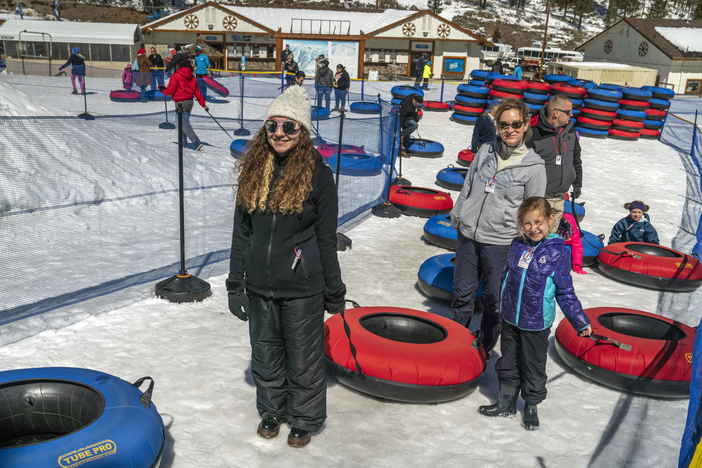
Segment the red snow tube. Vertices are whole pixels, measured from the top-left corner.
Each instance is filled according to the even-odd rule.
[[[496,98],[509,99],[521,99],[523,98],[523,94],[518,94],[506,92],[499,91],[492,88],[489,92],[489,96]],[[455,104],[454,107],[455,109]]]
[[[481,333],[476,337],[466,328],[451,320],[435,314],[415,310],[393,307],[357,307],[333,316],[324,323],[326,366],[339,382],[352,388],[378,397],[401,401],[419,403],[435,403],[453,400],[471,393],[477,386],[486,367]],[[351,352],[349,338],[344,329],[344,321],[348,324],[351,340],[356,352],[355,360]]]
[[[485,108],[471,107],[465,106],[458,104],[454,104],[453,111],[459,115],[463,115],[471,117],[477,117],[485,112]]]
[[[648,288],[661,290],[690,292],[696,290],[702,283],[702,266],[696,258],[673,249],[655,244],[636,242],[624,242],[608,245],[598,254],[599,268],[604,275],[620,281]]]
[[[450,105],[446,102],[432,101],[423,101],[423,109],[430,111],[447,111],[450,109]]]
[[[667,114],[667,112],[663,110],[660,110],[650,108],[646,110],[647,117],[645,117],[649,120],[660,121],[664,119]]]
[[[650,103],[646,101],[621,100],[620,100],[619,103],[620,108],[625,110],[646,111],[650,107]]]
[[[229,97],[229,90],[225,87],[210,77],[205,75],[202,79],[206,86],[215,93],[222,97]]]
[[[521,96],[527,88],[526,82],[522,81],[512,80],[498,79],[491,82],[491,88],[494,90],[507,93],[519,94]]]
[[[654,140],[659,138],[660,132],[659,130],[650,129],[642,128],[640,132],[640,138]]]
[[[459,152],[457,160],[457,163],[463,166],[470,166],[473,160],[475,155],[473,153],[470,149],[466,149]]]
[[[404,214],[422,217],[430,217],[439,214],[448,214],[451,210],[453,206],[453,202],[449,193],[422,187],[396,185],[390,188],[389,202],[401,210]]]
[[[622,130],[628,132],[633,132],[638,133],[644,126],[643,122],[632,121],[628,120],[616,119],[612,122],[612,129]]]
[[[551,94],[561,94],[573,99],[583,100],[587,92],[585,88],[580,86],[563,83],[554,83],[551,87]]]
[[[642,395],[658,397],[678,398],[688,396],[692,369],[692,355],[695,336],[695,329],[668,318],[637,310],[611,307],[584,309],[590,320],[594,334],[609,338],[621,344],[606,340],[595,341],[589,338],[579,337],[567,320],[561,320],[556,331],[556,348],[560,357],[573,369],[584,376],[604,385]]]
[[[639,132],[633,132],[614,129],[610,129],[608,132],[608,138],[623,140],[628,141],[634,141],[638,140],[639,136]]]
[[[597,120],[610,122],[617,118],[617,113],[615,112],[604,111],[585,107],[580,109],[580,114],[578,115],[585,117]]]
[[[116,90],[110,92],[109,97],[111,101],[118,102],[140,102],[140,92],[133,90]]]
[[[529,93],[540,94],[549,94],[552,86],[548,83],[528,81],[526,85],[526,89]]]
[[[611,127],[612,123],[610,122],[588,118],[589,117],[577,116],[577,124],[582,127],[591,129],[595,130],[606,131]]]
[[[330,145],[324,144],[316,147],[317,151],[321,154],[323,158],[329,158],[338,152],[338,145]],[[341,151],[343,155],[347,153],[352,154],[366,154],[365,150],[361,147],[353,145],[342,145]]]

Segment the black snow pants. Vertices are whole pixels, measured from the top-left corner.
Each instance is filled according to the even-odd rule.
[[[270,299],[248,291],[250,306],[250,323],[249,328],[252,351],[251,369],[256,388],[258,413],[262,417],[269,415],[285,418],[292,427],[313,432],[321,428],[326,418],[326,378],[324,360],[324,293],[305,298],[289,299]]]
[[[458,237],[453,284],[454,299],[451,305],[455,315],[454,320],[468,328],[474,311],[475,295],[479,285],[479,280],[483,280],[484,286],[482,294],[482,300],[484,308],[480,329],[484,334],[483,344],[486,351],[490,351],[495,345],[500,335],[500,323],[498,307],[501,274],[509,254],[509,245],[495,245],[481,243],[465,237],[459,230]]]
[[[521,395],[525,402],[534,405],[541,403],[547,396],[546,383],[547,379],[546,370],[547,355],[549,343],[550,328],[538,331],[523,330],[503,320],[502,325],[501,348],[501,357],[497,362],[495,368],[501,385],[521,388]]]

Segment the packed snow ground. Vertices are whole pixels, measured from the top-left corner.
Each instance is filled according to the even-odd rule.
[[[255,392],[249,371],[250,349],[247,324],[228,314],[223,274],[207,277],[205,272],[197,274],[212,284],[213,296],[200,303],[175,305],[153,297],[153,285],[136,286],[123,294],[103,297],[3,326],[0,335],[0,361],[5,369],[50,366],[71,366],[97,369],[131,381],[148,374],[156,381],[154,399],[167,429],[162,467],[347,466],[611,467],[615,466],[676,467],[688,401],[647,398],[625,394],[581,378],[563,364],[551,346],[547,367],[549,396],[539,408],[542,427],[534,433],[522,429],[519,417],[491,419],[480,416],[476,407],[496,400],[498,386],[492,357],[478,390],[461,400],[437,405],[404,404],[369,397],[329,380],[327,422],[308,447],[298,450],[287,448],[284,430],[277,439],[267,440],[256,436]],[[663,245],[692,246],[695,235],[680,230],[685,203],[699,203],[699,180],[685,156],[656,141],[630,142],[582,139],[584,172],[583,194],[587,213],[582,227],[592,232],[608,234],[613,224],[626,215],[623,203],[640,198],[651,206],[651,218]],[[423,219],[405,216],[395,219],[368,218],[346,233],[353,241],[353,248],[338,254],[349,297],[366,306],[400,306],[451,316],[450,308],[423,296],[416,285],[418,268],[425,259],[446,252],[422,239]],[[587,276],[574,275],[575,286],[584,307],[621,306],[657,313],[694,326],[699,322],[702,292],[666,294],[617,283],[600,275],[596,269],[586,268]],[[418,131],[422,136],[445,144],[445,156],[435,159],[411,158],[402,160],[402,175],[416,186],[435,187],[435,173],[455,161],[456,154],[468,145],[473,127],[451,123],[448,113],[426,113]],[[2,75],[0,81],[74,115],[82,111],[82,102],[66,93],[67,78],[17,77]],[[99,112],[114,114],[131,108],[112,104],[102,91],[113,86],[105,81],[91,103]],[[229,158],[227,137],[212,140],[206,150],[209,159],[221,155],[223,165]],[[220,210],[233,210],[232,198],[221,199]],[[163,103],[132,104],[157,112]],[[227,115],[225,104],[213,108],[215,115]],[[134,224],[148,224],[150,219],[133,219]],[[90,274],[92,266],[87,262],[84,273]],[[110,176],[101,183],[111,184]]]

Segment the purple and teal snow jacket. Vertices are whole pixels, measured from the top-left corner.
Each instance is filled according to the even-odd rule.
[[[556,313],[555,300],[574,329],[579,331],[587,328],[590,323],[575,293],[570,273],[571,267],[570,253],[566,247],[562,238],[555,234],[550,234],[536,245],[531,241],[517,237],[511,242],[508,260],[502,272],[499,308],[501,318],[521,329],[535,331],[547,329],[552,326]],[[532,250],[532,258],[526,269],[518,265],[523,254]]]

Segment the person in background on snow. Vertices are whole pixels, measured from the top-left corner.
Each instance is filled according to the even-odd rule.
[[[123,88],[126,90],[131,90],[133,86],[134,82],[134,75],[132,71],[132,65],[128,63],[125,68],[125,70],[122,75]]]
[[[410,157],[405,153],[410,143],[410,137],[412,133],[418,129],[418,120],[419,122],[418,108],[423,104],[423,97],[415,93],[413,93],[403,98],[399,105],[400,133],[401,138],[399,155],[402,157]]]
[[[295,74],[299,71],[299,67],[297,63],[294,59],[294,55],[290,54],[287,58],[284,69],[285,73],[286,81],[288,83],[293,82]]]
[[[194,150],[199,151],[204,146],[194,131],[189,121],[190,116],[194,103],[193,98],[197,99],[198,103],[207,111],[209,110],[204,99],[197,85],[197,81],[193,75],[192,69],[188,61],[180,61],[175,64],[175,72],[169,80],[168,87],[160,86],[159,88],[164,95],[169,96],[173,96],[173,100],[177,105],[182,103],[183,111],[182,115],[183,141],[183,146],[188,148],[188,138],[192,141]]]
[[[426,59],[426,53],[422,53],[418,59],[415,67],[416,75],[415,86],[419,87],[419,85],[422,81]]]
[[[496,133],[496,123],[494,117],[494,112],[501,103],[501,99],[493,99],[489,101],[488,107],[483,114],[480,115],[477,120],[472,135],[471,146],[471,150],[475,155],[484,143],[491,143],[494,141]]]
[[[187,62],[191,61],[189,55],[183,50],[182,50],[180,46],[176,45],[174,50],[175,54],[171,58],[166,67],[165,71],[167,74],[173,70],[176,64],[181,61]]]
[[[160,86],[164,85],[164,71],[163,69],[165,65],[163,59],[160,54],[157,54],[155,47],[151,47],[151,55],[148,56],[148,58],[151,63],[153,67],[158,68],[158,70],[152,70],[152,90],[156,90]]]
[[[79,47],[72,48],[72,53],[67,62],[58,69],[61,70],[70,65],[72,66],[71,73],[71,79],[73,90],[72,94],[78,94],[75,81],[77,77],[81,87],[81,91],[84,95],[85,93],[84,77],[86,72],[85,63],[85,59],[79,52]]]
[[[266,438],[276,437],[283,422],[287,421],[291,427],[287,442],[292,447],[303,447],[311,441],[311,433],[320,430],[326,418],[326,377],[324,359],[324,311],[334,314],[344,311],[346,288],[342,280],[337,254],[337,234],[338,198],[332,171],[324,163],[311,138],[311,107],[309,95],[302,87],[292,86],[276,98],[268,109],[264,125],[256,134],[237,164],[239,171],[230,259],[230,271],[226,283],[230,312],[245,322],[250,319],[249,332],[252,351],[250,368],[256,388],[256,405],[261,419],[256,434]]]
[[[152,77],[150,67],[151,69],[152,64],[147,57],[145,53],[145,49],[141,48],[138,52],[136,61],[137,67],[136,66],[137,71],[135,81],[136,85],[140,87],[140,94],[141,92],[140,101],[143,102],[147,102],[146,91],[147,86],[152,86]]]
[[[500,57],[498,57],[496,61],[493,64],[491,68],[491,72],[493,73],[497,73],[502,74],[503,72],[503,65],[502,61]]]
[[[558,228],[556,234],[563,238],[566,246],[571,246],[572,266],[574,271],[578,274],[586,275],[587,273],[582,269],[583,253],[583,245],[577,223],[573,215],[569,213],[564,213],[562,217]]]
[[[576,296],[570,273],[570,254],[562,238],[555,234],[549,234],[549,227],[554,221],[554,215],[547,200],[542,197],[528,197],[520,206],[517,213],[517,236],[509,247],[509,255],[500,279],[501,289],[499,311],[502,324],[501,355],[495,366],[499,383],[499,399],[495,404],[478,408],[479,413],[489,417],[516,415],[516,403],[520,392],[525,403],[522,424],[527,430],[536,430],[539,426],[537,407],[546,397],[546,365],[550,331],[556,314],[556,301],[565,316],[580,336],[589,336],[592,332],[589,320]]]
[[[346,98],[350,88],[350,77],[344,66],[339,63],[336,68],[336,73],[334,78],[335,98],[335,107],[332,111],[344,112],[345,108]]]
[[[468,328],[474,311],[475,293],[478,289],[479,279],[484,282],[482,297],[484,308],[480,328],[484,335],[483,345],[489,357],[500,335],[500,321],[498,313],[498,301],[500,290],[500,274],[504,267],[517,224],[517,209],[527,197],[544,195],[546,184],[546,173],[543,160],[524,144],[531,138],[531,128],[529,124],[529,109],[520,99],[507,99],[495,111],[498,132],[494,142],[483,145],[475,156],[466,175],[464,184],[451,212],[451,221],[458,234],[453,282],[454,298],[452,304],[455,321]]]
[[[551,98],[535,117],[535,123],[532,127],[533,137],[527,146],[540,155],[545,162],[547,177],[546,197],[555,214],[555,221],[552,227],[553,233],[557,230],[564,209],[565,194],[572,187],[573,200],[580,197],[583,177],[582,173],[581,150],[577,134],[574,128],[574,124],[571,120],[573,105],[569,97],[559,94]]]
[[[431,70],[432,61],[427,61],[424,66],[423,77],[424,81],[422,87],[422,88],[426,90],[429,89],[429,79],[433,77]]]
[[[285,49],[282,51],[280,56],[283,68],[284,69],[289,56],[293,55],[293,51],[290,50],[290,45],[286,43]]]
[[[284,89],[286,89],[293,86],[303,86],[306,75],[304,71],[298,71],[295,75],[295,77],[293,81],[285,85]]]
[[[624,208],[630,211],[630,214],[616,223],[611,232],[608,244],[624,242],[642,242],[655,244],[659,244],[659,240],[657,232],[650,222],[650,216],[646,213],[649,209],[649,206],[637,200],[630,203],[625,203]]]
[[[195,71],[195,75],[197,78],[197,84],[204,99],[206,100],[207,96],[207,87],[203,79],[205,77],[209,75],[211,76],[210,63],[208,58],[203,52],[202,46],[198,45],[195,48],[196,56],[194,60]]]
[[[317,97],[317,106],[322,108],[322,98],[324,98],[326,104],[326,108],[330,110],[330,97],[334,82],[334,76],[332,72],[328,67],[329,63],[328,59],[323,59],[320,63],[321,65],[315,75],[315,86]]]
[[[522,79],[523,71],[523,65],[524,61],[523,59],[519,59],[517,65],[514,70],[512,74],[514,76],[518,79]]]

